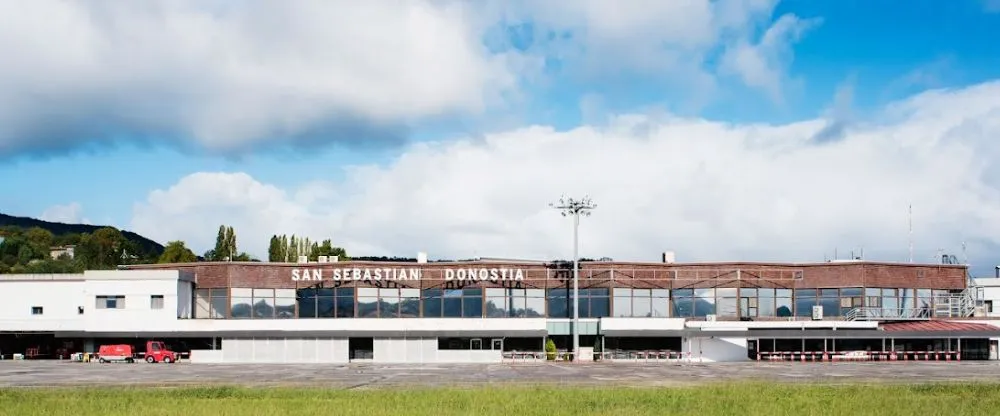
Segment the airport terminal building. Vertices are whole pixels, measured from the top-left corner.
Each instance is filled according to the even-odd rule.
[[[1000,279],[969,279],[966,265],[885,263],[857,260],[802,264],[728,263],[675,263],[666,255],[661,263],[581,262],[579,276],[579,328],[573,328],[572,263],[483,259],[461,262],[382,262],[330,261],[289,263],[211,262],[123,266],[117,270],[61,275],[0,275],[0,355],[22,354],[30,358],[63,357],[72,352],[94,352],[101,344],[161,340],[190,355],[191,362],[224,363],[281,362],[479,363],[544,360],[546,343],[553,340],[561,360],[571,348],[574,329],[580,334],[580,361],[681,361],[708,362],[760,360],[908,359],[974,360],[997,359],[1000,325],[993,322],[992,298],[1000,299]]]

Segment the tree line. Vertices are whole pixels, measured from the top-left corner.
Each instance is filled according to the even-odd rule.
[[[135,241],[125,237],[121,231],[112,227],[102,227],[91,233],[69,233],[58,235],[49,230],[39,227],[24,228],[15,226],[0,227],[0,274],[11,273],[81,273],[85,270],[115,269],[118,265],[165,263],[182,263],[202,261],[260,261],[238,247],[236,232],[232,226],[221,225],[218,230],[215,246],[199,257],[182,240],[169,241],[160,253],[143,250],[141,245]],[[310,261],[316,261],[321,256],[336,256],[341,260],[349,259],[344,249],[333,245],[329,238],[318,243],[302,237],[281,235],[272,235],[268,251],[268,262],[296,262],[300,256],[307,256]],[[72,246],[72,256],[66,250],[58,251],[53,249]]]
[[[70,233],[57,235],[46,229],[38,227],[24,228],[14,226],[0,227],[0,273],[77,273],[87,269],[112,269],[119,265],[155,262],[157,253],[145,252],[138,243],[124,237],[120,231],[112,227],[102,227],[91,233]],[[73,245],[73,255],[65,252],[53,259],[53,247],[63,247]]]

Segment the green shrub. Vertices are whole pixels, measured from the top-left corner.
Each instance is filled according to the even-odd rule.
[[[552,361],[556,359],[557,349],[556,345],[552,339],[548,339],[546,342],[545,347],[546,356],[547,360]]]

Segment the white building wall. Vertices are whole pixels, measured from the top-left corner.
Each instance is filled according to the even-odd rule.
[[[709,363],[718,362],[731,362],[748,361],[747,341],[747,337],[708,337],[693,337],[682,340],[682,352],[689,353],[692,361]]]
[[[220,350],[196,350],[191,352],[190,360],[194,363],[315,363],[332,364],[345,363],[349,362],[348,342],[347,338],[317,337],[253,337],[249,338],[223,338]]]
[[[502,363],[502,352],[498,350],[438,350],[438,339],[431,337],[397,338],[377,338],[373,340],[373,363],[415,363],[419,364],[436,363]]]
[[[0,281],[0,327],[9,331],[122,332],[175,331],[178,327],[178,311],[190,310],[190,296],[181,296],[182,301],[178,303],[179,272],[166,270],[134,271],[88,271],[83,274],[43,275],[6,275]],[[124,309],[97,309],[97,296],[125,296]],[[163,295],[163,309],[151,309],[151,295]],[[42,307],[42,315],[31,315],[34,306]],[[190,294],[190,283],[186,282]]]
[[[77,307],[82,305],[82,295],[84,284],[82,280],[66,280],[67,276],[49,275],[30,276],[37,280],[21,280],[5,281],[0,289],[0,328],[6,331],[77,331],[83,329],[83,316],[79,315]],[[32,315],[32,307],[42,307],[42,315]],[[20,276],[11,276],[4,279],[15,279]],[[78,279],[80,275],[72,275]]]

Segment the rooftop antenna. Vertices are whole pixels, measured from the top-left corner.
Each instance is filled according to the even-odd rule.
[[[913,263],[913,238],[912,215],[912,204],[910,204],[908,213],[909,231],[909,263]]]
[[[963,264],[967,266],[968,266],[968,259],[967,252],[966,248],[967,248],[965,240],[964,242],[963,240],[962,244]]]

